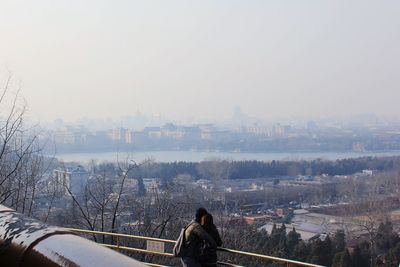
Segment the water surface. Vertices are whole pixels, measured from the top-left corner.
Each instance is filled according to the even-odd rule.
[[[234,161],[251,160],[265,161],[280,160],[309,160],[321,158],[321,159],[332,160],[348,158],[353,158],[369,156],[400,156],[400,151],[372,152],[290,152],[252,153],[218,152],[188,151],[152,151],[142,152],[113,152],[91,153],[80,153],[58,154],[54,156],[61,160],[68,162],[72,161],[86,163],[95,160],[99,162],[108,161],[114,162],[119,160],[122,161],[128,158],[137,162],[140,162],[147,159],[152,159],[158,162],[173,162],[177,161],[198,162],[208,159],[216,158],[234,160]]]

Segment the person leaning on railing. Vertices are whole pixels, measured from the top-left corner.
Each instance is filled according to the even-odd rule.
[[[208,214],[207,210],[203,208],[200,208],[196,210],[195,218],[187,227],[185,231],[185,253],[181,260],[183,267],[202,267],[200,261],[201,253],[204,242],[206,242],[212,248],[216,249],[217,244],[210,234],[204,229],[200,223],[201,219],[204,215]]]
[[[212,247],[206,242],[204,242],[201,253],[200,260],[199,260],[202,266],[203,267],[216,267],[217,265],[217,249],[213,247]],[[220,237],[219,233],[216,227],[213,222],[213,217],[211,214],[207,214],[202,216],[201,220],[201,224],[208,234],[213,238],[219,248],[222,244],[222,241]]]

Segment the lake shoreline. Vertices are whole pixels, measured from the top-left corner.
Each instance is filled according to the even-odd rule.
[[[349,158],[368,157],[377,157],[400,156],[400,151],[384,151],[348,152],[266,152],[233,152],[211,151],[197,151],[167,150],[165,151],[162,150],[158,151],[138,151],[130,152],[120,151],[106,152],[84,153],[61,153],[47,156],[54,157],[65,162],[74,162],[87,163],[93,160],[100,162],[106,161],[113,162],[129,159],[138,162],[148,159],[152,159],[157,162],[176,162],[180,161],[185,162],[198,162],[214,158],[226,159],[234,161],[255,160],[259,161],[286,160],[311,160],[315,159],[334,160]]]

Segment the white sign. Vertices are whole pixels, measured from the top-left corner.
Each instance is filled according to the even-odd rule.
[[[147,250],[155,252],[164,253],[164,242],[154,241],[147,240]]]

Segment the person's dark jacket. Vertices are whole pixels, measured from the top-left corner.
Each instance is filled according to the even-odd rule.
[[[217,252],[216,247],[210,246],[210,244],[206,242],[203,245],[202,254],[199,260],[203,267],[204,266],[216,266],[217,260]],[[204,228],[208,234],[212,237],[217,245],[217,246],[221,246],[222,245],[222,241],[220,237],[219,233],[215,225],[214,224],[204,227]]]
[[[217,247],[217,243],[214,240],[212,236],[208,233],[206,231],[197,221],[192,221],[185,231],[185,243],[186,247],[185,252],[185,257],[189,257],[194,259],[199,260],[204,242],[205,242],[215,249]]]

